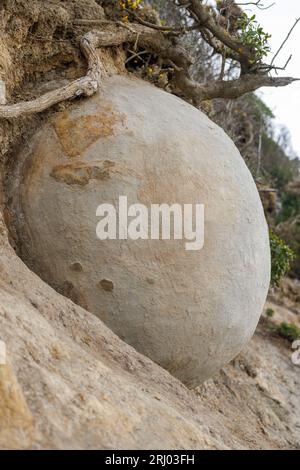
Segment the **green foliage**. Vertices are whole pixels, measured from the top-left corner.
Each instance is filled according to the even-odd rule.
[[[273,181],[273,183],[277,189],[282,190],[290,182],[298,176],[299,166],[299,160],[295,158],[293,159],[288,156],[284,148],[270,135],[269,136],[265,131],[262,136],[262,145],[263,167],[266,172]]]
[[[299,213],[300,215],[300,194],[293,193],[289,192],[284,192],[282,195],[282,207],[280,212],[278,215],[277,219],[277,223],[285,222],[286,221],[293,217],[296,217]]]
[[[275,220],[278,225],[278,233],[297,255],[291,265],[291,275],[300,278],[300,204],[300,194],[282,190],[281,193],[281,209]]]
[[[270,238],[271,258],[272,262],[271,269],[271,284],[277,286],[280,282],[280,281],[290,269],[290,263],[294,258],[294,254],[292,250],[285,244],[286,243],[271,231],[270,230]]]
[[[266,312],[266,316],[269,318],[273,318],[273,317],[275,313],[273,309],[271,308],[267,308],[265,314]]]
[[[239,20],[239,27],[241,31],[241,37],[242,43],[250,48],[254,53],[255,61],[259,61],[264,57],[270,52],[270,47],[267,41],[270,39],[271,35],[265,32],[256,20],[256,14],[250,17],[244,12],[242,16]]]
[[[272,119],[275,117],[272,111],[261,98],[254,93],[250,93],[245,96],[245,101],[246,99],[251,107],[251,113],[253,118],[259,118],[264,117],[262,118],[268,119],[266,118]]]
[[[300,339],[300,328],[299,328],[294,324],[283,322],[277,327],[277,333],[282,337],[292,342],[298,339]]]

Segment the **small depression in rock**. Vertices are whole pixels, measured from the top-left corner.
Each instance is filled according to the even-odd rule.
[[[112,281],[106,279],[102,279],[99,283],[99,287],[100,287],[104,290],[108,292],[109,292],[113,291],[114,287],[114,285]]]

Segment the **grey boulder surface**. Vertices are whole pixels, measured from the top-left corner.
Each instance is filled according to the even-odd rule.
[[[13,203],[23,259],[32,270],[58,291],[96,315],[124,341],[163,367],[190,387],[195,387],[216,372],[238,354],[254,333],[266,299],[270,278],[270,257],[268,231],[259,195],[251,175],[233,142],[221,129],[198,110],[180,99],[138,79],[122,75],[105,78],[101,92],[89,99],[75,102],[66,110],[55,114],[30,140],[19,155]],[[97,208],[102,202],[117,205],[119,196],[127,196],[129,204],[204,204],[205,208],[205,241],[203,249],[196,251],[185,251],[185,240],[100,240],[96,238]]]

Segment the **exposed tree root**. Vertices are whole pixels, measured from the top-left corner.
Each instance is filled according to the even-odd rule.
[[[5,83],[0,88],[0,118],[9,119],[29,114],[38,113],[43,111],[58,103],[80,96],[91,96],[101,87],[102,65],[97,52],[97,48],[104,47],[120,46],[125,43],[131,43],[157,55],[175,69],[175,86],[179,88],[186,98],[192,100],[194,104],[199,105],[201,101],[216,98],[228,98],[232,99],[263,86],[285,86],[296,80],[289,77],[271,77],[265,74],[242,75],[239,79],[227,81],[223,80],[212,81],[206,84],[193,81],[189,75],[189,68],[192,62],[189,56],[183,47],[175,42],[173,37],[162,31],[139,24],[133,23],[128,25],[115,22],[99,21],[99,27],[101,22],[101,30],[95,30],[87,32],[80,41],[80,48],[89,65],[85,76],[75,80],[64,86],[55,90],[48,92],[34,100],[22,102],[10,105],[5,103]],[[95,21],[85,20],[77,20],[74,25],[96,26]]]
[[[88,63],[88,70],[85,76],[75,80],[64,86],[55,90],[48,92],[41,96],[31,101],[21,102],[11,105],[0,105],[0,117],[6,119],[19,117],[23,115],[41,112],[58,103],[81,95],[90,96],[96,92],[100,85],[101,81],[101,63],[96,51],[97,43],[97,37],[92,33],[88,33],[80,40],[80,48]]]

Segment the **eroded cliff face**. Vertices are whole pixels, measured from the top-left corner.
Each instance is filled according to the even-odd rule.
[[[7,350],[6,364],[0,366],[0,449],[70,449],[113,449],[223,449],[300,448],[300,368],[292,364],[290,344],[271,334],[263,321],[254,338],[237,359],[200,387],[191,391],[164,370],[123,342],[96,317],[56,292],[25,266],[12,247],[17,241],[16,234],[7,232],[7,226],[11,228],[10,215],[3,190],[1,191],[0,248],[0,340],[5,342]],[[91,18],[104,13],[94,0],[61,2],[57,1],[49,2],[52,13],[44,8],[44,1],[34,0],[28,9],[28,1],[6,1],[1,3],[1,20],[4,31],[1,41],[1,73],[7,84],[9,102],[30,98],[56,86],[61,81],[81,75],[85,67],[76,46],[67,33],[67,15]],[[19,148],[35,129],[55,111],[69,106],[64,104],[42,115],[0,123],[1,175],[3,181]],[[120,71],[120,60],[107,52],[106,65],[108,72],[115,68]],[[66,38],[64,42],[56,40],[55,31],[61,27],[66,28]],[[277,316],[286,315],[279,307],[272,304]],[[294,308],[289,313],[297,321],[300,313]]]

